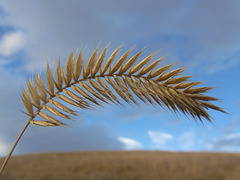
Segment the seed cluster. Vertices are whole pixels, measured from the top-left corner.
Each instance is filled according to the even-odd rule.
[[[84,109],[90,109],[97,105],[101,107],[103,103],[114,103],[122,106],[121,99],[129,104],[133,103],[139,105],[138,100],[156,106],[160,106],[168,109],[175,113],[181,112],[184,114],[202,122],[203,118],[211,122],[211,118],[207,111],[209,108],[226,113],[219,107],[209,102],[212,101],[217,101],[217,98],[203,94],[212,89],[212,87],[195,87],[203,82],[188,82],[192,76],[179,76],[186,68],[182,68],[171,70],[172,64],[159,67],[159,62],[163,60],[166,56],[160,58],[150,63],[157,53],[152,53],[137,63],[138,60],[143,51],[142,50],[132,56],[129,56],[133,48],[131,48],[118,58],[116,58],[120,50],[121,46],[117,47],[107,59],[106,55],[108,47],[107,45],[101,52],[98,46],[94,51],[84,67],[84,54],[82,50],[76,55],[71,51],[66,63],[61,69],[59,57],[55,72],[47,65],[47,71],[46,80],[43,79],[40,74],[36,74],[36,78],[28,80],[27,91],[23,87],[21,97],[27,111],[24,113],[30,116],[30,123],[33,125],[48,126],[63,126],[65,124],[56,119],[55,115],[67,119],[71,119],[71,115],[77,116],[77,113],[69,107],[67,107],[57,100],[61,100],[71,105]],[[35,120],[35,116],[39,116],[45,120]],[[47,111],[55,116],[53,117],[45,113]]]

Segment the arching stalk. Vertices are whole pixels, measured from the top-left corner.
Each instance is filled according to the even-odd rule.
[[[30,118],[21,132],[18,137],[10,151],[3,164],[0,171],[0,177],[3,172],[8,162],[8,161],[12,154],[16,146],[24,133],[30,123],[31,118]]]

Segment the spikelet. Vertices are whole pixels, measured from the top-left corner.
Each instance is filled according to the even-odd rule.
[[[90,85],[94,88],[104,97],[114,103],[116,102],[114,101],[113,101],[101,87],[94,81],[89,78],[87,80]]]
[[[151,54],[145,58],[143,60],[133,67],[130,68],[127,75],[129,76],[135,73],[141,68],[149,62],[156,54],[157,53],[153,53]]]
[[[87,107],[92,107],[85,101],[84,101],[82,97],[80,97],[71,91],[67,90],[68,89],[63,89],[64,94],[69,96],[81,104]]]
[[[62,88],[63,82],[62,76],[62,73],[60,65],[60,57],[59,57],[56,71],[56,79],[57,81],[55,83],[56,88],[59,90],[63,89]]]
[[[37,74],[36,77],[35,82],[36,80],[36,86],[39,92],[39,93],[38,95],[43,102],[46,102],[47,98],[47,92],[46,87],[44,83],[44,79],[43,81],[40,74]]]
[[[67,87],[70,83],[72,79],[74,67],[73,54],[73,52],[71,51],[68,59],[66,67],[66,71],[64,72],[66,72],[65,76],[64,80],[65,78],[65,84]]]
[[[115,58],[118,53],[121,46],[120,46],[118,47],[117,47],[106,62],[103,66],[104,67],[100,68],[100,76],[103,76],[107,70],[108,69],[111,67],[111,64]]]
[[[126,59],[128,58],[129,54],[132,50],[132,48],[130,49],[121,56],[113,66],[113,67],[109,69],[109,75],[113,75],[113,73],[117,71],[123,64]]]
[[[89,76],[88,75],[92,72],[92,68],[93,68],[97,58],[98,52],[98,46],[94,51],[87,64],[86,68],[83,72],[83,79],[87,79],[85,78]]]
[[[151,72],[159,63],[162,59],[166,57],[167,56],[165,56],[161,58],[153,62],[153,63],[146,67],[141,69],[140,72],[136,75],[139,77],[144,75],[150,71]],[[149,76],[148,78],[150,78]]]
[[[104,82],[103,80],[98,77],[95,77],[96,80],[104,89],[112,98],[113,99],[117,102],[119,103],[117,104],[121,104],[118,100],[118,99],[114,94]]]
[[[34,103],[33,105],[37,108],[40,108],[40,96],[39,98],[38,93],[33,81],[31,80],[29,80],[28,83],[28,89],[32,98],[32,99]]]
[[[40,112],[38,113],[39,115],[40,116],[45,119],[51,122],[61,126],[62,124],[63,126],[63,123],[48,115],[44,113]]]
[[[31,99],[29,95],[30,94],[26,92],[24,88],[22,88],[22,94],[21,98],[25,107],[29,114],[33,116],[34,112],[33,114],[33,109]]]
[[[57,116],[59,116],[66,119],[70,120],[71,118],[67,115],[63,113],[62,113],[58,110],[54,108],[49,106],[43,105],[43,109],[46,109],[51,113]]]
[[[94,77],[98,72],[101,67],[104,60],[104,56],[105,57],[108,46],[106,46],[99,57],[91,73],[91,77]]]
[[[79,78],[83,68],[83,57],[81,49],[79,53],[79,54],[75,62],[75,67],[74,65],[75,71],[73,77],[75,84],[77,82]]]
[[[41,120],[35,120],[30,122],[32,125],[36,125],[45,127],[52,126],[58,126],[58,124],[52,122]]]
[[[81,87],[86,89],[86,91],[90,93],[97,98],[102,101],[106,103],[108,102],[105,100],[106,99],[101,96],[88,85],[85,83],[80,81],[79,84]]]
[[[140,51],[128,60],[124,65],[122,64],[119,70],[118,74],[122,74],[126,72],[128,69],[132,67],[132,66],[137,60],[141,54],[143,50]]]
[[[47,91],[51,97],[52,96],[54,95],[54,81],[53,77],[52,72],[50,69],[49,64],[47,64],[47,79],[48,91]]]
[[[69,115],[78,116],[76,112],[67,105],[69,104],[84,109],[92,109],[96,106],[102,106],[101,102],[108,103],[113,103],[122,105],[121,100],[130,104],[134,104],[139,105],[138,100],[139,98],[142,102],[168,109],[175,114],[182,113],[202,122],[205,119],[212,122],[207,110],[211,109],[227,113],[219,107],[211,103],[211,101],[218,101],[218,98],[205,95],[213,87],[196,87],[204,82],[188,82],[192,76],[178,76],[184,71],[185,67],[177,69],[171,69],[175,63],[159,67],[159,63],[166,58],[166,55],[150,63],[157,53],[152,53],[139,62],[137,62],[142,53],[143,49],[132,56],[129,54],[134,50],[131,48],[121,55],[119,59],[116,58],[120,50],[121,46],[117,47],[108,59],[106,56],[108,44],[101,52],[98,45],[86,63],[86,67],[84,70],[84,55],[82,50],[77,54],[73,55],[73,51],[70,52],[67,62],[61,69],[59,57],[54,76],[48,64],[47,63],[46,80],[42,79],[40,74],[36,74],[35,81],[29,80],[27,84],[28,88],[26,92],[23,87],[21,97],[27,111],[26,114],[32,117],[31,124],[42,126],[61,126],[65,124],[50,115],[42,112],[46,110],[55,116],[67,119],[72,119]],[[34,120],[35,116],[39,116],[47,120]],[[58,100],[62,100],[65,104],[60,103]],[[57,90],[54,90],[54,84]],[[53,105],[49,107],[48,103]]]

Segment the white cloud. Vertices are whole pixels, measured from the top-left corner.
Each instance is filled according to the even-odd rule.
[[[128,138],[124,137],[120,137],[118,138],[120,142],[122,142],[124,145],[124,149],[127,150],[137,150],[142,149],[142,144],[139,142],[133,139]]]
[[[24,36],[22,32],[18,31],[17,32],[13,32],[5,34],[0,41],[0,55],[7,56],[8,56],[12,55],[18,51],[22,48],[23,48],[24,44]]]
[[[154,144],[155,148],[158,148],[165,149],[167,144],[169,141],[174,139],[174,138],[171,134],[162,132],[154,131],[149,130],[148,133],[148,134],[150,138],[152,143]]]
[[[194,138],[194,133],[192,132],[185,132],[180,135],[178,141],[179,139],[179,143],[182,150],[191,150],[191,147],[193,147],[195,143]]]
[[[64,56],[73,46],[77,48],[82,45],[88,45],[89,49],[93,48],[99,41],[106,42],[110,41],[115,45],[123,41],[127,44],[132,43],[144,42],[151,45],[152,50],[156,50],[163,47],[166,53],[170,52],[176,61],[183,59],[188,60],[187,64],[196,64],[196,70],[200,69],[206,72],[215,72],[230,68],[239,63],[238,56],[229,62],[233,53],[238,53],[240,36],[238,32],[240,28],[239,21],[239,10],[240,4],[232,1],[193,1],[190,3],[186,0],[180,2],[176,0],[172,1],[163,0],[158,2],[152,1],[131,1],[126,10],[126,4],[122,1],[102,3],[99,1],[94,1],[95,7],[88,1],[81,2],[77,1],[42,1],[31,2],[26,0],[18,1],[6,1],[0,1],[0,5],[5,14],[1,17],[0,25],[5,26],[24,29],[27,34],[26,38],[29,43],[26,48],[27,61],[26,65],[29,70],[35,70],[36,65],[39,69],[44,64],[47,56],[51,62],[53,57]],[[29,16],[29,9],[34,9],[34,13]],[[223,61],[218,60],[224,57]],[[54,7],[55,11],[51,11]],[[215,63],[219,63],[217,67]]]
[[[2,139],[1,137],[0,139],[0,157],[3,156],[7,155],[9,147],[8,146]]]

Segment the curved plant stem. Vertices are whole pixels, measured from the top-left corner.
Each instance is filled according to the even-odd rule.
[[[0,173],[0,177],[2,173],[8,162],[8,161],[12,154],[15,148],[23,134],[30,123],[31,118],[30,118],[21,132],[14,144],[11,150],[5,160],[1,168]]]

